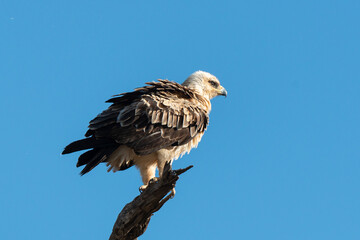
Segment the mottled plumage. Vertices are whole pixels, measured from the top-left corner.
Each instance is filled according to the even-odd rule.
[[[146,86],[136,89],[132,92],[119,94],[108,100],[111,105],[90,122],[89,127],[84,139],[73,142],[64,149],[63,154],[90,149],[79,157],[77,167],[85,165],[80,174],[85,174],[102,162],[106,162],[110,170],[116,171],[123,170],[135,165],[139,168],[145,187],[150,179],[155,177],[156,166],[161,174],[165,163],[179,157],[190,150],[198,144],[207,127],[211,108],[210,99],[218,95],[226,95],[225,89],[221,87],[217,78],[206,72],[198,71],[191,75],[182,85],[168,80],[159,80],[155,82],[149,82]]]

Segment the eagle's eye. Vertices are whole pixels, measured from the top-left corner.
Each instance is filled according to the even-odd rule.
[[[212,80],[209,80],[209,83],[213,86],[211,87],[218,88],[219,85],[220,84]]]

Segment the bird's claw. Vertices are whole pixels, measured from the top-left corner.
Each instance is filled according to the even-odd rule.
[[[174,187],[171,191],[170,196],[171,200],[172,199],[176,196],[175,195],[176,192]]]
[[[159,178],[155,177],[151,179],[150,179],[148,184],[150,184],[155,183],[159,181]]]
[[[139,187],[139,191],[140,193],[144,192],[148,185],[143,185]]]

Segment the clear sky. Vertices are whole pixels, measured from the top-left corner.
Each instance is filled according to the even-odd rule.
[[[205,70],[217,76],[228,92],[228,98],[214,98],[209,127],[198,148],[174,163],[175,169],[193,164],[194,168],[183,175],[177,185],[177,195],[152,218],[148,229],[141,239],[193,239],[302,240],[337,239],[360,240],[360,93],[360,1],[294,1],[266,0],[244,1],[155,1],[121,1],[13,0],[0,2],[0,109],[1,147],[0,190],[0,239],[68,239],[107,239],[118,214],[125,204],[137,196],[141,180],[135,168],[119,173],[107,173],[103,164],[81,178],[75,165],[78,154],[60,156],[65,145],[82,137],[90,120],[109,105],[103,102],[114,94],[132,90],[148,81],[164,78],[181,82],[195,70]]]

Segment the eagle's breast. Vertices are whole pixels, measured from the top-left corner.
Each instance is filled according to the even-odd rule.
[[[170,148],[164,149],[159,150],[157,153],[159,158],[164,159],[171,160],[175,160],[182,156],[186,153],[188,153],[190,152],[192,148],[196,148],[201,140],[202,136],[203,136],[204,132],[197,134],[193,139],[186,144],[179,146],[175,146]]]

